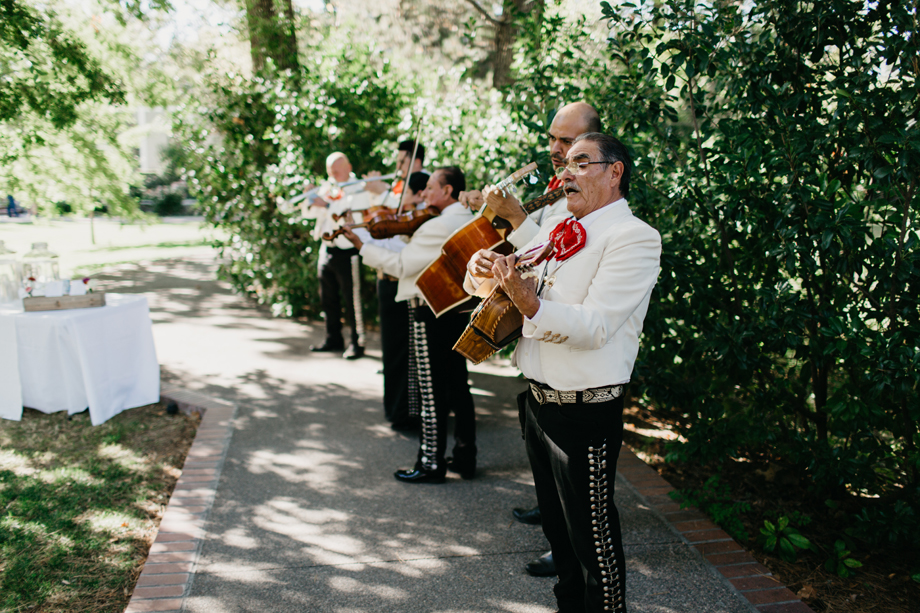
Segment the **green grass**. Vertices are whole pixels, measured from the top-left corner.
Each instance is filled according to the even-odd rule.
[[[109,252],[125,250],[160,248],[167,249],[174,248],[204,246],[210,246],[212,241],[204,239],[196,239],[198,240],[180,241],[167,241],[151,244],[125,245],[94,248],[86,251],[93,252]]]
[[[167,502],[196,429],[198,419],[182,415],[168,416],[159,404],[125,412],[94,428],[85,412],[68,420],[64,413],[44,414],[26,409],[22,422],[0,422],[0,611],[19,612],[69,611],[92,612],[124,610],[159,524],[163,504]]]

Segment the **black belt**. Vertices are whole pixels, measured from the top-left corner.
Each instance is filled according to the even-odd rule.
[[[548,403],[563,404],[586,403],[600,403],[610,401],[622,396],[625,391],[626,385],[622,384],[617,385],[591,388],[583,390],[567,391],[556,390],[544,384],[531,381],[530,386],[531,392],[538,403],[542,405]]]

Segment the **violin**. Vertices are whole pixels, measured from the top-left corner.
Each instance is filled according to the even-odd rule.
[[[363,227],[367,229],[371,236],[376,239],[385,239],[400,235],[412,235],[421,225],[440,214],[439,210],[433,207],[412,210],[402,213],[397,213],[392,209],[380,206],[372,209],[384,209],[373,216],[365,216],[365,221],[361,223],[346,224],[332,232],[327,232],[322,235],[323,240],[331,241],[342,234],[348,229]]]
[[[375,218],[383,214],[396,214],[398,210],[381,205],[376,205],[363,210],[358,211],[356,212],[361,214],[363,222],[369,222]],[[340,214],[332,214],[333,221],[338,222],[344,219],[351,219],[353,214],[352,210],[348,209]]]

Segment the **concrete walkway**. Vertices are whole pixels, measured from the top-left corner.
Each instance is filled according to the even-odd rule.
[[[463,481],[452,474],[444,485],[406,485],[393,480],[393,471],[413,465],[417,438],[392,432],[382,416],[379,343],[372,333],[367,357],[350,363],[336,356],[312,356],[307,348],[323,338],[320,324],[273,319],[215,281],[213,260],[186,260],[122,266],[98,277],[109,291],[145,292],[150,301],[159,360],[164,370],[164,394],[208,410],[128,611],[259,612],[470,612],[549,613],[555,610],[551,579],[531,578],[522,567],[548,547],[540,529],[512,521],[511,508],[533,506],[535,498],[513,399],[524,385],[509,366],[490,365],[471,372],[477,409],[480,468],[474,481]],[[723,533],[694,511],[680,510],[665,494],[671,487],[624,448],[615,496],[621,513],[628,570],[627,597],[630,612],[806,612],[810,610]]]

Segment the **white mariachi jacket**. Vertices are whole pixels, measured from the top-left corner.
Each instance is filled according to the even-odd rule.
[[[657,231],[633,215],[624,201],[601,215],[586,229],[587,239],[585,247],[565,261],[537,267],[535,271],[541,284],[542,311],[536,324],[525,318],[522,337],[515,351],[514,361],[527,378],[536,378],[527,365],[538,359],[542,371],[541,382],[561,391],[580,390],[623,383],[629,380],[636,358],[644,319],[659,271],[661,240]],[[522,251],[547,241],[549,234],[567,216],[559,216],[546,221],[536,236]],[[480,296],[489,290],[494,282],[486,280],[474,292]],[[465,288],[472,293],[473,287],[468,276]]]
[[[563,197],[553,203],[546,206],[528,215],[518,228],[508,234],[507,239],[516,249],[519,249],[531,241],[539,232],[545,221],[557,216],[567,216],[567,198]]]

